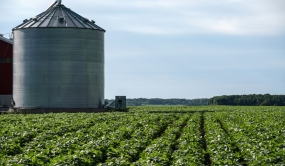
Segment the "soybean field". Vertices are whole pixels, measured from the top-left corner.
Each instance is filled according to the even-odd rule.
[[[135,166],[170,165],[176,166],[203,165],[285,165],[285,107],[273,106],[269,107],[207,106],[158,106],[149,106],[147,107],[130,107],[128,112],[89,113],[29,114],[10,114],[0,115],[0,165],[67,165],[106,166],[111,165],[123,166],[131,165]]]

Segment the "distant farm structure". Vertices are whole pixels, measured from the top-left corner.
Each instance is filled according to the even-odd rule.
[[[0,79],[1,77],[0,84],[0,111],[6,111],[9,109],[10,103],[12,96],[12,85],[13,79],[12,81],[13,69],[13,63],[12,65],[13,59],[13,41],[10,39],[5,38],[4,35],[0,34]]]

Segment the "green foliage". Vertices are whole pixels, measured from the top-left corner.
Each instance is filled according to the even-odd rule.
[[[0,116],[0,165],[81,165],[85,166],[128,165],[138,166],[143,165],[173,165],[177,166],[204,165],[206,161],[205,156],[209,156],[212,165],[284,165],[285,115],[285,107],[240,107],[218,106],[183,106],[149,107],[130,107],[130,112],[96,113],[85,113],[69,114],[69,113],[33,115],[6,114]],[[202,118],[205,123],[202,125]]]
[[[285,95],[273,95],[267,94],[263,95],[259,94],[253,94],[251,95],[235,95],[225,96],[227,95],[221,96],[216,96],[212,98],[209,99],[209,105],[227,105],[246,106],[285,106]]]
[[[156,105],[177,105],[194,106],[203,106],[208,105],[208,99],[204,98],[200,99],[167,99],[153,98],[149,99],[145,98],[137,98],[133,99],[127,99],[127,106],[135,106]],[[105,100],[105,103],[110,103],[114,100]]]
[[[230,113],[226,112],[217,112],[208,116],[208,118],[215,120],[220,120],[224,128],[228,134],[224,135],[222,139],[229,143],[222,143],[222,145],[228,144],[234,148],[238,148],[238,150],[233,150],[233,155],[237,158],[243,158],[245,162],[251,165],[284,165],[285,163],[284,157],[285,151],[284,145],[285,135],[285,125],[284,121],[285,115],[285,111],[284,107],[280,108],[276,107],[266,107],[262,109],[258,107],[260,109],[245,109],[248,107],[244,107],[244,109]],[[210,125],[212,126],[213,122]],[[224,160],[218,159],[222,161]]]
[[[269,100],[265,100],[259,105],[262,106],[271,106],[271,104]]]

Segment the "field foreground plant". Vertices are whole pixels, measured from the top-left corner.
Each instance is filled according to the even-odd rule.
[[[102,166],[113,165],[131,165],[135,166],[146,165],[172,165],[176,166],[203,165],[285,165],[285,107],[238,107],[216,106],[194,107],[181,106],[153,107],[130,107],[130,112],[124,113],[117,112],[109,113],[81,113],[71,114],[67,113],[55,114],[36,114],[22,115],[16,114],[0,115],[0,165],[84,165],[88,166],[98,165]]]

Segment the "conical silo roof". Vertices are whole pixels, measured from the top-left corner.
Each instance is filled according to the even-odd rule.
[[[95,21],[91,21],[81,16],[75,12],[66,7],[62,4],[58,3],[57,5],[51,7],[45,11],[36,16],[32,18],[23,20],[23,23],[14,28],[13,30],[17,29],[30,28],[58,28],[56,27],[63,28],[76,28],[89,29],[93,29],[103,31],[105,32],[105,30],[97,25],[96,26]]]

